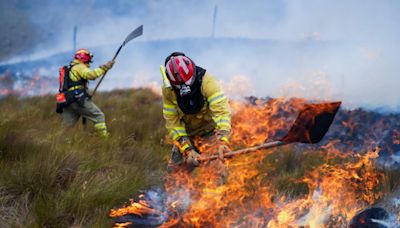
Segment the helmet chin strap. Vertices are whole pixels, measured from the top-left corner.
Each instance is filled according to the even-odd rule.
[[[89,63],[92,63],[93,61],[93,57],[94,57],[92,53],[89,53],[90,58]]]

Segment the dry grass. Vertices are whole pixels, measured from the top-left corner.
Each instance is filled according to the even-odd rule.
[[[110,209],[123,203],[140,189],[162,184],[162,176],[165,169],[170,146],[160,144],[166,132],[161,113],[161,99],[148,89],[114,91],[107,93],[101,93],[94,99],[98,106],[105,112],[111,136],[108,140],[102,140],[90,133],[91,127],[85,132],[80,124],[75,129],[63,129],[60,118],[54,111],[55,105],[53,96],[38,97],[20,100],[12,96],[0,101],[0,223],[2,227],[109,227],[111,221],[107,216]],[[306,184],[293,181],[304,176],[307,171],[319,166],[323,163],[322,155],[318,152],[295,153],[290,147],[284,147],[277,153],[272,153],[266,157],[260,169],[260,174],[265,181],[273,180],[277,192],[281,195],[297,196],[307,194],[309,190]],[[380,190],[388,194],[399,188],[400,170],[387,170],[385,179]],[[262,167],[269,167],[265,171]]]
[[[90,129],[85,133],[80,125],[73,129],[64,129],[60,123],[60,118],[54,111],[54,100],[53,96],[38,97],[20,100],[14,97],[9,97],[0,102],[0,172],[0,224],[7,227],[46,227],[85,226],[109,226],[107,215],[110,208],[123,202],[140,189],[161,184],[161,174],[165,166],[169,146],[161,145],[160,140],[165,134],[161,113],[160,98],[147,90],[118,91],[99,95],[94,100],[105,113],[111,134],[109,139],[101,140],[90,133]]]

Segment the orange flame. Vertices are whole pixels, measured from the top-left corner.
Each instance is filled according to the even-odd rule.
[[[149,206],[146,201],[142,200],[140,200],[137,202],[131,199],[130,201],[130,205],[127,206],[119,209],[112,209],[110,213],[110,216],[113,217],[117,217],[122,216],[128,214],[133,214],[141,216],[150,214],[152,215],[157,214],[161,214],[160,212],[154,209],[150,208],[150,204]],[[141,198],[141,196],[138,197]]]
[[[303,156],[317,156],[323,162],[316,162],[306,170],[303,175],[294,176],[288,176],[289,184],[301,184],[307,187],[307,193],[294,195],[279,192],[277,184],[279,170],[284,168],[272,164],[278,164],[279,160],[275,159],[272,163],[266,163],[265,159],[281,153],[283,149],[274,149],[266,151],[261,151],[223,161],[217,160],[203,164],[191,173],[183,170],[168,174],[165,183],[165,190],[168,196],[166,206],[169,218],[159,227],[296,227],[301,226],[314,227],[329,226],[333,227],[346,226],[357,211],[376,202],[383,194],[377,190],[383,177],[382,173],[376,170],[373,160],[378,157],[379,149],[364,151],[344,151],[336,146],[339,141],[332,141],[316,150],[302,151]],[[256,100],[251,104],[236,102],[231,103],[234,113],[232,120],[232,148],[246,147],[264,143],[266,138],[270,140],[290,128],[294,121],[296,112],[305,104],[305,100],[299,99],[292,99],[288,101],[281,99],[271,99],[267,101]],[[139,201],[120,209],[111,211],[110,216],[115,217],[128,214],[161,213],[150,209],[146,203]],[[202,153],[213,153],[213,145],[205,139],[197,139],[196,144]],[[351,121],[341,123],[343,127],[352,128]],[[290,169],[296,169],[295,162]],[[286,149],[294,149],[287,146]]]

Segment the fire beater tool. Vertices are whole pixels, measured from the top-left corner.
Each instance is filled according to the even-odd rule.
[[[130,41],[142,35],[143,33],[143,25],[141,25],[134,30],[128,35],[120,46],[112,59],[112,61],[115,61],[116,58],[120,52],[122,48],[126,44]],[[106,75],[108,71],[101,77],[101,78],[94,89],[94,90],[90,97],[93,97],[95,94],[99,86]]]
[[[229,158],[234,156],[248,153],[256,151],[263,149],[267,149],[293,143],[301,143],[314,144],[320,142],[328,130],[333,121],[336,114],[342,102],[332,102],[330,103],[310,104],[306,104],[304,108],[300,111],[294,123],[287,134],[282,138],[280,140],[266,143],[260,145],[242,149],[225,153],[223,155],[224,158]],[[221,157],[218,155],[212,155],[207,157],[201,157],[198,159],[200,162],[214,160]]]

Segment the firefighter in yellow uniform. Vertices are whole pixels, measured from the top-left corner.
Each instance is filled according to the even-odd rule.
[[[163,115],[166,121],[166,127],[169,131],[169,135],[174,142],[171,154],[170,165],[179,165],[185,163],[194,166],[200,165],[198,159],[200,155],[198,150],[193,144],[193,138],[196,136],[204,137],[212,135],[214,140],[213,144],[217,145],[217,151],[221,153],[229,151],[229,141],[231,126],[231,113],[229,107],[228,101],[215,78],[204,69],[195,65],[193,61],[182,53],[178,52],[174,52],[165,59],[165,70],[162,71],[164,78],[164,84],[162,88],[163,104]]]
[[[63,108],[62,115],[64,122],[69,126],[74,126],[78,121],[81,116],[86,118],[93,122],[96,133],[101,136],[106,137],[108,136],[104,113],[95,105],[88,95],[87,90],[87,84],[88,80],[94,80],[102,76],[110,69],[111,69],[114,63],[113,61],[109,61],[99,67],[92,70],[90,68],[90,64],[92,61],[93,56],[87,49],[79,49],[75,54],[74,59],[70,64],[69,74],[64,77],[69,76],[68,87],[68,99],[72,100],[68,106]]]

